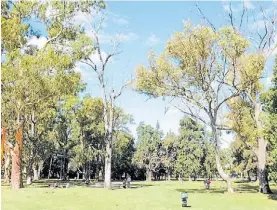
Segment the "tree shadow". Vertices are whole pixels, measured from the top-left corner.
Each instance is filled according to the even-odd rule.
[[[247,184],[240,184],[235,188],[235,192],[242,193],[257,193],[258,191],[258,186],[255,186]]]
[[[272,190],[272,194],[270,194],[268,195],[268,199],[275,200],[277,201],[277,190]]]
[[[136,189],[141,188],[154,186],[151,184],[132,184],[131,183],[130,188],[123,188],[123,185],[120,183],[116,184],[113,184],[112,186],[112,190],[124,190],[129,189],[133,190],[131,189]]]
[[[50,185],[54,185],[56,182],[60,187],[58,188],[65,188],[65,187],[69,182],[70,187],[79,186],[89,186],[82,180],[77,180],[79,181],[73,180],[62,180],[50,179],[48,180],[42,180],[32,181],[34,182],[30,185],[28,185],[24,184],[24,187],[27,188],[52,188],[48,186]]]
[[[235,180],[234,183],[251,183],[251,181],[247,180]]]
[[[26,181],[24,181],[24,188],[49,188],[54,189],[65,188],[68,183],[69,183],[69,188],[75,187],[94,188],[104,188],[104,183],[102,182],[98,182],[92,181],[89,183],[87,183],[83,180],[64,180],[50,179],[40,179],[42,180],[32,181],[34,182],[30,185],[26,185]],[[135,189],[140,188],[153,186],[152,184],[140,183],[131,183],[131,187],[127,189]],[[122,182],[112,182],[112,188],[113,190],[124,189],[122,186]],[[1,183],[3,187],[9,187],[10,185],[3,182]],[[61,187],[56,188],[50,187],[50,185],[52,186],[56,183]]]
[[[195,193],[223,193],[226,191],[223,189],[214,189],[210,188],[212,189],[176,189],[176,191],[180,192]]]
[[[277,202],[277,194],[270,194],[269,193],[268,198],[272,200],[276,200]]]

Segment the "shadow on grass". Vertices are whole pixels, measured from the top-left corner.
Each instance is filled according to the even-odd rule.
[[[208,189],[210,190],[206,189],[176,189],[176,191],[180,192],[195,193],[223,193],[226,191],[223,189]]]
[[[154,185],[148,184],[131,184],[130,188],[123,188],[123,187],[122,183],[112,183],[112,190],[120,190],[133,189],[137,189],[139,188],[150,187]],[[96,188],[103,188],[103,185],[99,185],[99,182],[98,185],[92,185],[89,187]]]
[[[272,194],[270,194],[268,195],[268,199],[275,200],[277,201],[277,190],[272,190]]]
[[[258,191],[258,186],[255,186],[247,184],[240,184],[235,188],[235,192],[242,193],[257,193]]]
[[[253,181],[245,180],[235,180],[234,183],[251,183]]]
[[[52,185],[56,183],[59,184],[60,188],[64,188],[69,182],[70,188],[75,187],[94,188],[102,188],[104,187],[104,183],[102,182],[96,182],[92,181],[88,184],[83,180],[67,180],[65,181],[53,179],[48,179],[50,180],[41,180],[35,181],[30,185],[26,185],[24,182],[24,188],[49,188],[49,185]],[[140,188],[154,186],[151,184],[132,184],[131,182],[131,186],[130,189],[135,189]],[[122,186],[122,182],[112,182],[112,188],[113,190],[124,189]],[[8,185],[6,184],[6,186],[10,186]]]
[[[268,198],[272,200],[276,200],[277,202],[277,194],[271,194],[267,196],[269,197]]]

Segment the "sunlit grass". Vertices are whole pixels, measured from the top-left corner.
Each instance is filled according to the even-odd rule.
[[[176,181],[165,181],[148,183],[146,182],[135,182],[131,185],[137,188],[127,189],[120,189],[108,190],[100,188],[96,188],[81,186],[77,186],[79,183],[67,189],[52,189],[45,187],[47,184],[44,180],[39,183],[35,183],[31,186],[17,191],[12,191],[6,186],[2,186],[2,210],[85,210],[89,209],[98,210],[107,209],[123,210],[127,209],[138,210],[160,210],[181,209],[181,197],[180,192],[185,191],[189,193],[188,204],[191,209],[220,210],[277,210],[277,201],[265,195],[257,193],[257,183],[235,183],[236,194],[228,194],[224,193],[225,189],[225,183],[220,181],[213,181],[210,190],[205,190],[202,181],[190,182],[187,181],[182,184]],[[273,190],[277,190],[276,185],[272,185]]]

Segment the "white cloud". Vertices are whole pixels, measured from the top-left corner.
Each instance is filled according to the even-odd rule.
[[[91,69],[86,66],[86,65],[79,62],[77,63],[76,64],[76,65],[74,69],[74,71],[80,73],[81,75],[82,80],[85,82],[90,82],[94,80],[95,78],[95,72]]]
[[[128,20],[127,20],[123,17],[122,16],[109,11],[107,14],[108,14],[109,18],[111,18],[111,21],[116,24],[120,26],[128,26],[129,24]]]
[[[99,66],[101,65],[101,61],[99,56],[97,52],[93,52],[90,56],[90,58],[95,64],[95,65]],[[107,57],[108,56],[106,52],[101,52],[101,56],[103,60],[104,62]],[[114,60],[113,61],[112,57],[110,58],[108,63],[112,63]]]
[[[85,13],[79,12],[77,12],[73,18],[74,22],[77,24],[82,24],[80,25],[85,24],[88,22],[87,16],[86,18]]]
[[[249,25],[249,28],[253,30],[256,29],[264,29],[265,25],[264,26],[264,21],[263,20],[259,20]]]
[[[233,5],[232,3],[231,8],[233,13],[236,13],[242,11],[243,7],[243,4],[239,4]],[[228,12],[230,12],[230,5],[228,4],[223,4],[223,9]]]
[[[102,28],[106,28],[108,26],[107,21],[107,17],[103,14],[99,12],[96,10],[92,10],[90,14],[87,14],[83,12],[76,12],[74,16],[71,21],[72,24],[76,25],[80,25],[86,29],[84,30],[91,30],[91,26],[95,25],[98,27],[100,23]]]
[[[129,25],[129,22],[125,19],[118,16],[116,17],[115,17],[112,19],[113,23],[114,23],[120,26],[125,26]]]
[[[223,8],[225,11],[229,11],[229,5],[224,4],[223,7]]]
[[[42,37],[44,36],[38,38],[35,36],[32,37],[28,40],[27,45],[29,46],[33,45],[31,46],[37,46],[39,50],[40,49],[43,48],[45,45],[47,41],[46,37]]]
[[[232,12],[237,13],[237,12],[241,12],[243,11],[243,7],[244,7],[249,10],[251,10],[255,9],[255,7],[252,3],[252,2],[248,0],[244,0],[243,3],[235,3],[231,4],[231,6]],[[228,5],[225,1],[223,4],[223,9],[228,12],[230,11],[230,6],[229,2]]]
[[[245,8],[249,9],[252,10],[250,9],[255,9],[255,6],[251,3],[252,2],[248,0],[244,0],[243,5],[244,3]]]
[[[152,46],[157,44],[161,41],[160,40],[155,34],[153,34],[149,37],[148,38],[146,42],[147,45]]]
[[[127,32],[129,33],[119,33],[111,35],[103,34],[99,34],[98,38],[99,38],[100,43],[104,44],[109,43],[113,42],[111,41],[127,42],[136,40],[140,37],[138,35],[132,32]],[[86,32],[87,36],[91,37],[93,40],[95,37],[92,31],[88,30]]]
[[[116,39],[122,42],[126,42],[135,40],[139,38],[140,37],[136,34],[132,32],[128,32],[130,33],[119,33],[115,35]]]
[[[97,52],[93,52],[90,56],[90,59],[97,65],[101,65],[100,57],[99,56]],[[107,57],[107,54],[105,52],[101,52],[101,56],[103,59],[104,61]]]

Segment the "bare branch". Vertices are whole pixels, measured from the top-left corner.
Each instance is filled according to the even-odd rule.
[[[214,26],[206,17],[203,13],[198,4],[196,4],[196,6],[198,10],[200,15],[212,28],[214,32],[216,32],[216,28]]]
[[[229,16],[232,27],[235,29],[234,23],[233,14],[231,3],[230,1],[229,5],[229,9],[228,16]]]
[[[184,110],[177,106],[173,104],[170,104],[180,111],[187,115],[188,115],[193,118],[199,120],[205,124],[208,125],[210,124],[204,120],[200,117],[193,113],[191,109],[189,107],[190,112]]]
[[[133,83],[135,79],[134,78],[130,78],[132,79],[128,81],[123,85],[118,93],[114,95],[114,97],[115,99],[119,97],[121,95],[125,88],[126,88],[131,84]]]
[[[228,97],[227,97],[223,100],[216,106],[215,110],[218,110],[221,106],[222,105],[229,100],[235,97],[239,96],[240,92],[241,91],[237,91],[237,92],[233,94]]]
[[[240,30],[242,25],[244,16],[245,15],[246,7],[245,9],[245,5],[243,2],[243,9],[240,22],[239,29]]]
[[[91,64],[85,61],[81,60],[80,62],[85,64],[89,66],[95,71],[97,71],[97,69],[96,65]]]

